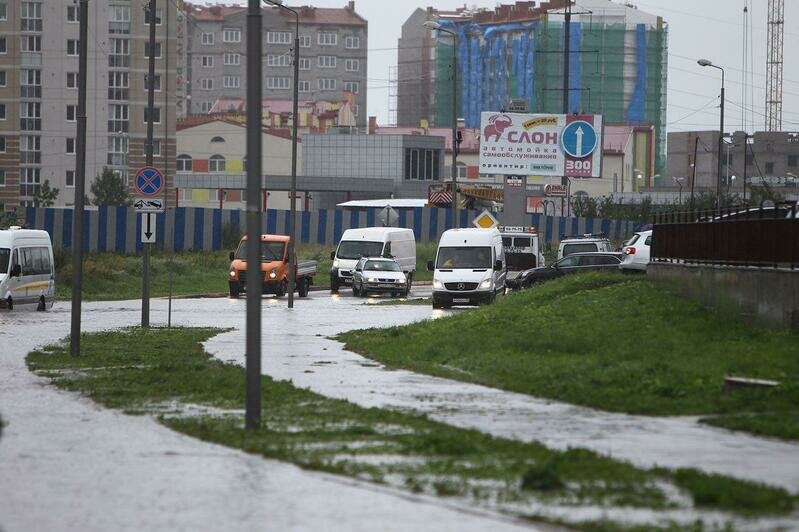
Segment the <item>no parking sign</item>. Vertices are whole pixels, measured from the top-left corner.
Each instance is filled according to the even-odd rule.
[[[137,173],[134,180],[134,187],[137,195],[148,197],[153,197],[158,195],[161,193],[164,183],[164,178],[162,174],[158,169],[151,167],[142,167]]]

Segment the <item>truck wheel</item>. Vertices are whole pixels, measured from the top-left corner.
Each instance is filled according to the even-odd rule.
[[[358,289],[357,285],[353,282],[352,288],[352,292],[354,297],[358,297],[360,295]]]
[[[40,296],[39,302],[36,310],[41,312],[46,311],[46,302],[44,296]]]
[[[307,297],[309,292],[310,286],[310,282],[308,278],[303,278],[300,282],[298,290],[299,297]]]
[[[11,296],[10,295],[7,299],[7,309],[9,310],[13,310],[13,300]]]
[[[237,298],[239,297],[240,293],[239,287],[237,283],[232,282],[230,283],[229,284],[229,294],[231,298]]]
[[[407,279],[407,287],[406,296],[411,291],[413,280],[413,273],[409,273]]]
[[[287,282],[288,281],[284,280],[279,283],[279,284],[275,292],[275,295],[279,298],[285,296],[285,295],[287,291]]]
[[[330,286],[331,293],[338,293],[339,287],[338,279],[332,276],[331,275]]]

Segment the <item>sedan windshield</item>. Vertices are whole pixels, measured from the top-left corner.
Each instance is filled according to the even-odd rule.
[[[10,249],[6,248],[0,248],[0,274],[4,274],[8,272],[10,256]]]
[[[491,247],[441,247],[439,250],[436,268],[441,269],[488,269],[492,267],[491,258]]]
[[[265,242],[261,241],[261,261],[282,261],[285,255],[285,242]],[[235,258],[241,260],[247,260],[247,240],[241,242],[235,254]]]
[[[390,261],[377,261],[371,260],[366,262],[363,269],[365,270],[372,271],[400,272],[399,266],[396,262]]]
[[[340,259],[358,259],[362,257],[380,257],[383,249],[383,243],[374,241],[341,241],[338,248],[336,256]]]

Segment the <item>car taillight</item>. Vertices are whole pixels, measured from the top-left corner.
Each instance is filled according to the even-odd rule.
[[[627,247],[624,252],[628,255],[632,255],[636,253],[636,248],[634,247]]]

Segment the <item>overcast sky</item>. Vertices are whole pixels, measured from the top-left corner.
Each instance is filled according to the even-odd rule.
[[[748,123],[754,115],[755,129],[762,130],[765,119],[765,77],[767,0],[751,0],[752,31],[754,63],[752,83],[755,105],[742,101],[742,45],[743,35],[742,12],[746,0],[630,0],[641,10],[664,17],[669,26],[669,38],[667,119],[669,131],[718,128],[718,98],[721,73],[715,69],[698,67],[696,58],[704,57],[726,69],[726,122],[728,131],[742,128],[742,106],[753,111],[747,118]],[[388,119],[389,97],[388,87],[389,67],[397,64],[396,48],[402,25],[415,8],[432,5],[440,9],[452,9],[464,5],[464,1],[446,0],[356,0],[356,11],[369,21],[368,114],[377,116],[380,123],[385,124]],[[784,42],[785,58],[783,98],[783,129],[799,131],[799,61],[792,56],[799,47],[799,0],[785,2],[785,33]],[[343,7],[347,0],[291,0],[290,5],[308,4],[320,7]],[[470,0],[466,4],[493,8],[499,3],[494,0]]]

